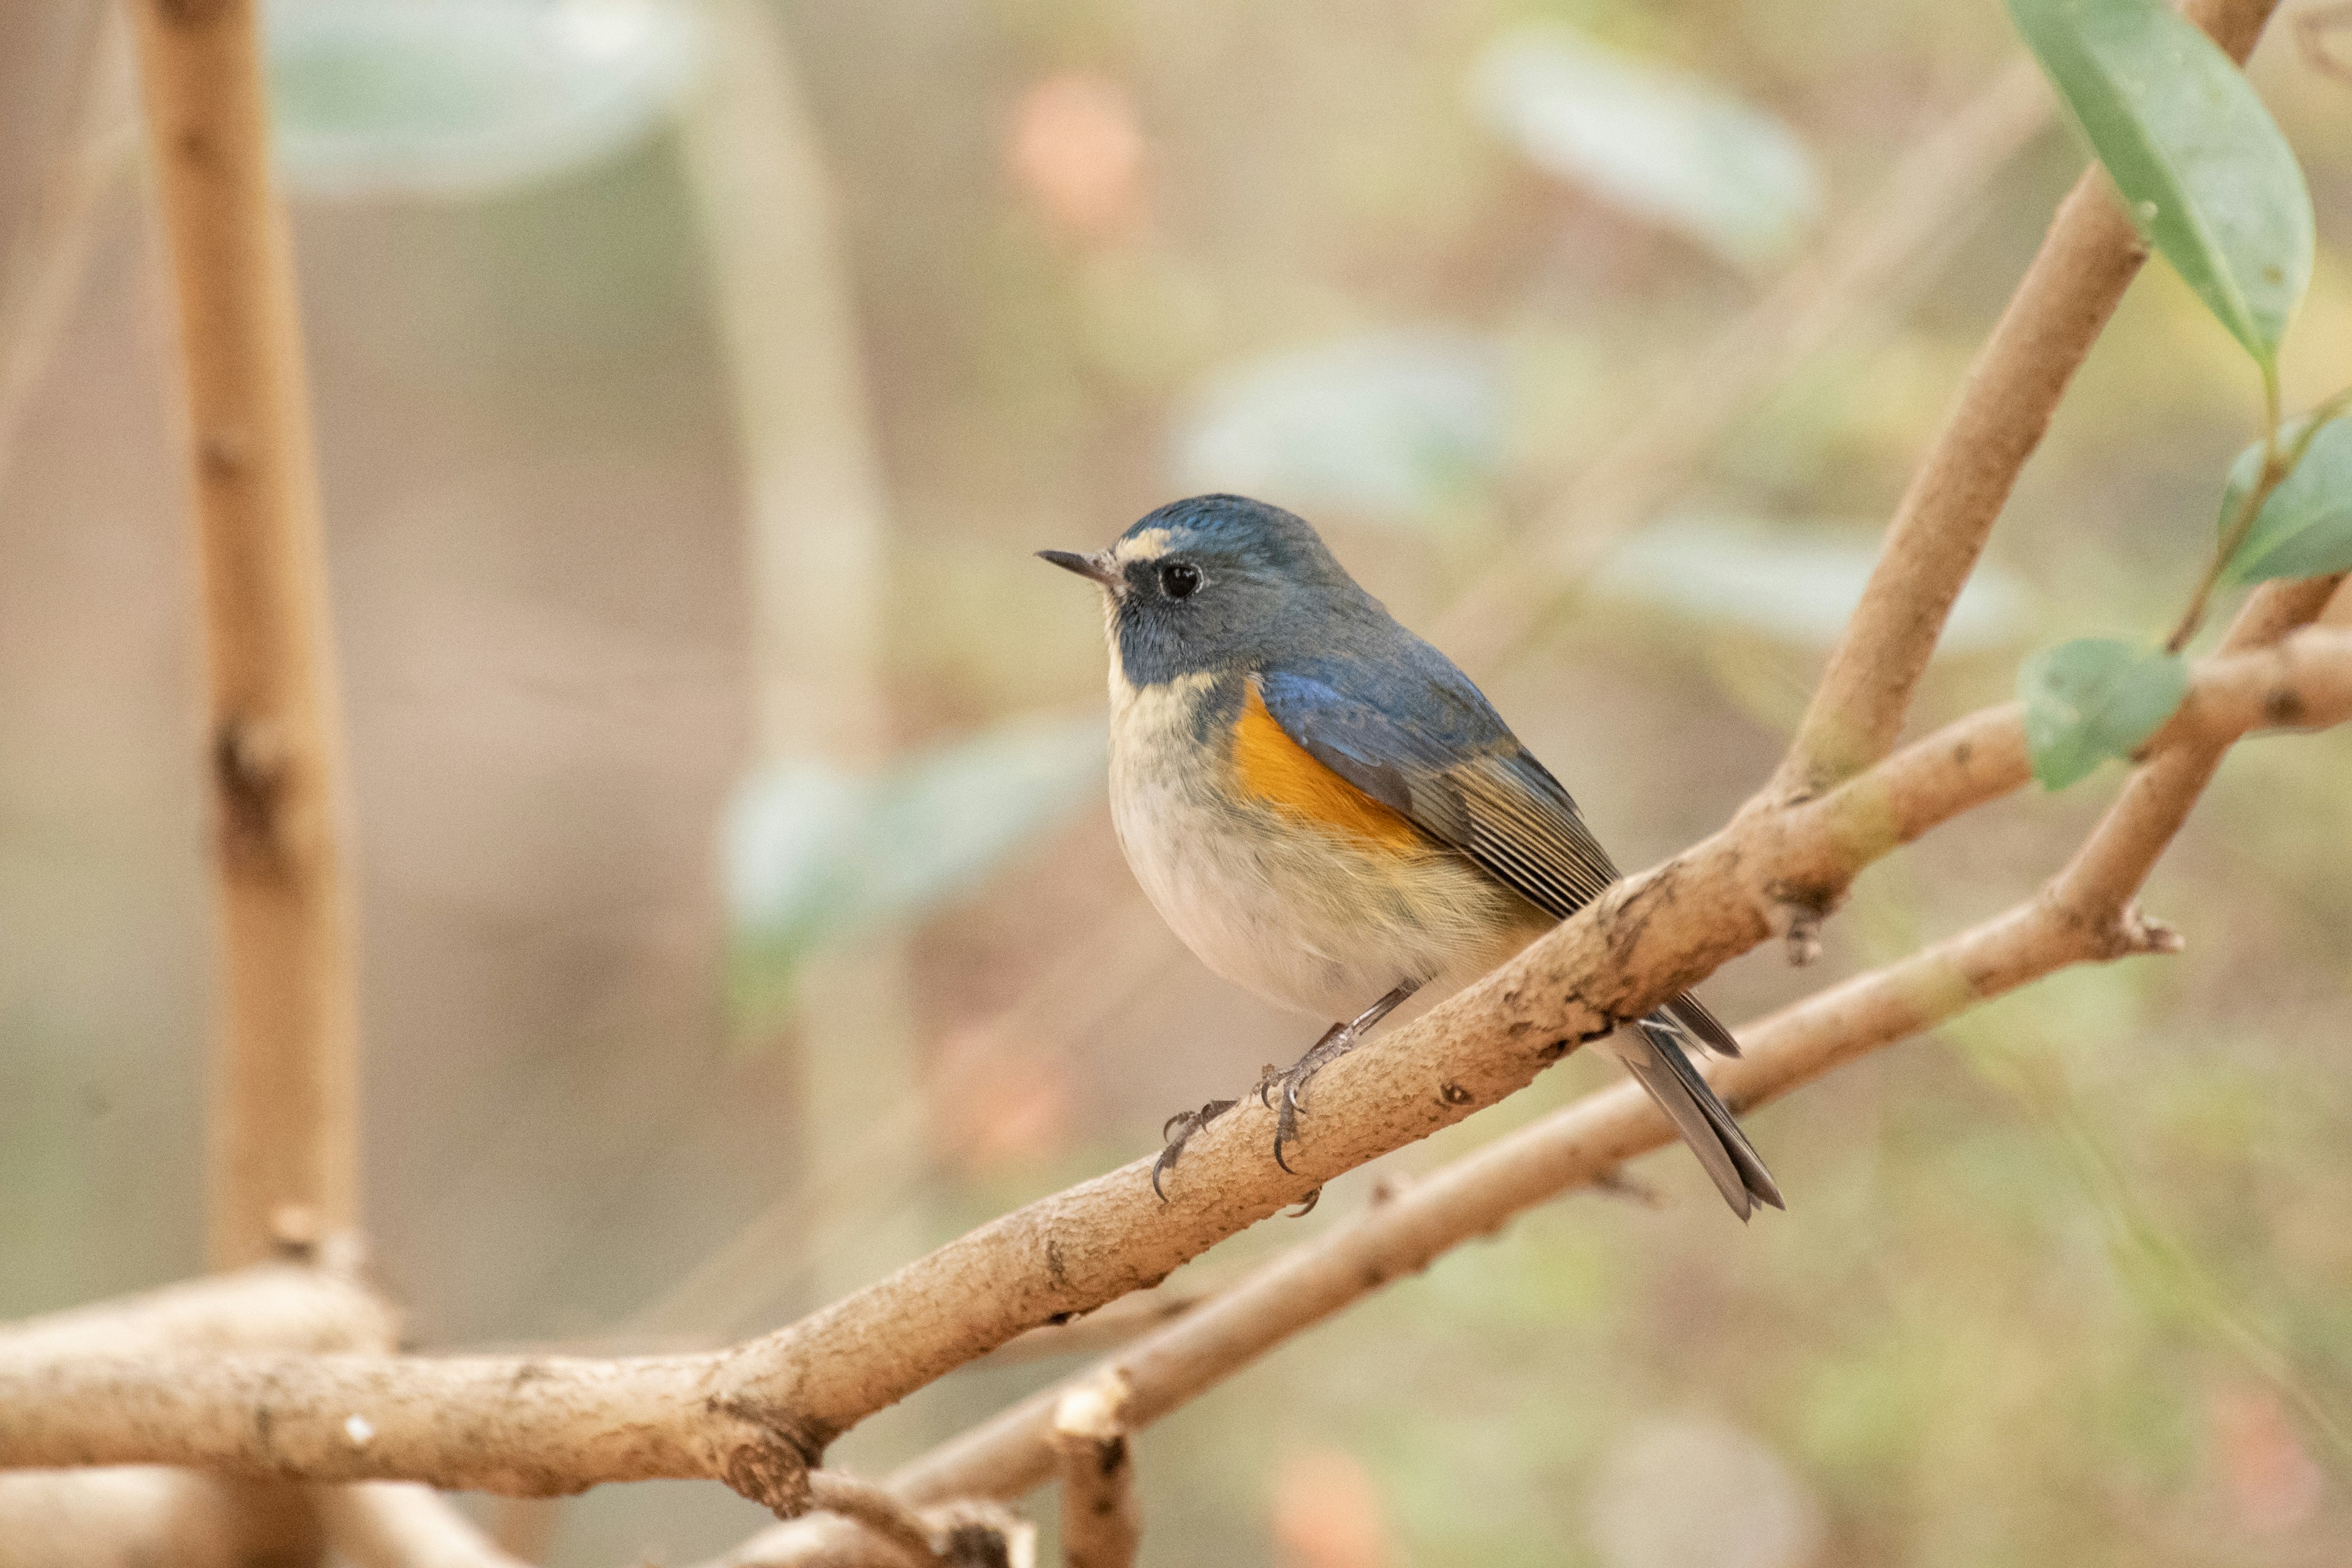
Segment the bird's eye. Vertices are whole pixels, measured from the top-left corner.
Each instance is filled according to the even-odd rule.
[[[1200,588],[1202,579],[1199,567],[1185,562],[1174,562],[1163,565],[1160,572],[1160,580],[1163,592],[1171,599],[1187,598]]]

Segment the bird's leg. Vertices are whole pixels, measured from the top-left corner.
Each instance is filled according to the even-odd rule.
[[[1422,981],[1411,979],[1397,985],[1353,1019],[1335,1025],[1290,1068],[1279,1073],[1269,1073],[1256,1088],[1260,1100],[1278,1111],[1274,1157],[1286,1172],[1291,1171],[1284,1156],[1285,1145],[1297,1141],[1298,1118],[1304,1110],[1299,1095],[1309,1079],[1331,1061],[1351,1050],[1370,1030],[1421,988]],[[1276,1084],[1282,1089],[1278,1106],[1271,1097]]]
[[[1164,1173],[1174,1166],[1189,1139],[1237,1103],[1235,1100],[1219,1100],[1207,1102],[1196,1111],[1178,1112],[1163,1124],[1164,1147],[1152,1167],[1151,1178],[1156,1194],[1165,1203],[1166,1197],[1161,1183]]]

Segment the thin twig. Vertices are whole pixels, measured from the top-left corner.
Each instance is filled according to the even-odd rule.
[[[855,1521],[919,1563],[933,1564],[939,1562],[937,1545],[927,1525],[910,1508],[885,1488],[836,1471],[820,1470],[809,1475],[810,1507]]]
[[[1867,766],[1892,748],[1952,605],[1970,574],[2027,458],[2035,449],[2063,392],[2149,251],[2095,164],[2074,185],[2003,316],[1970,368],[1959,402],[1903,497],[1863,599],[1844,629],[1765,802],[1808,796]],[[2240,61],[2248,54],[2277,0],[2190,0],[2185,11]]]
[[[2295,18],[2295,37],[2310,68],[2347,83],[2352,83],[2352,65],[2336,57],[2328,46],[2328,35],[2352,28],[2352,3],[2335,3],[2306,7]]]
[[[188,459],[199,531],[210,691],[209,771],[213,782],[223,994],[211,1083],[208,1256],[217,1268],[269,1258],[282,1237],[352,1229],[357,1210],[356,1017],[350,918],[341,851],[341,762],[318,498],[289,245],[272,183],[256,0],[135,0],[149,147],[173,266],[189,429]]]

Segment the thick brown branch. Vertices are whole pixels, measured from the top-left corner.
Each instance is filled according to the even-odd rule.
[[[318,1556],[320,1530],[299,1489],[170,1469],[131,1468],[26,1472],[0,1477],[0,1561],[14,1568],[131,1568],[160,1562],[226,1568],[262,1561],[299,1561]],[[390,1310],[344,1268],[312,1268],[270,1264],[0,1327],[0,1363],[30,1365],[91,1355],[237,1350],[390,1351],[396,1326]]]
[[[1061,1397],[1099,1377],[1123,1379],[1129,1429],[1166,1415],[1301,1331],[1540,1202],[1607,1178],[1623,1160],[1674,1142],[1674,1131],[1633,1084],[1604,1090],[1465,1156],[1286,1254],[1089,1372],[1026,1400],[899,1471],[891,1485],[917,1504],[943,1495],[1014,1498],[1052,1479],[1058,1455],[1054,1422]],[[2352,636],[2333,629],[2302,633],[2279,648],[2209,662],[2179,718],[2153,743],[2168,749],[2137,773],[2070,868],[2036,900],[1887,967],[1847,981],[1740,1032],[1744,1055],[1710,1073],[1735,1108],[1765,1103],[1860,1055],[1919,1033],[1976,1005],[2069,965],[2139,952],[2116,937],[2145,928],[2128,917],[2128,902],[2202,784],[2170,765],[2264,724],[2315,724],[2352,720]],[[2246,648],[2319,613],[2335,582],[2276,585],[2257,595],[2231,634],[2230,646]],[[1994,710],[1952,728],[1995,745],[2023,754],[2012,710]],[[2074,870],[2089,862],[2138,868],[2094,893]],[[1933,737],[1894,759],[1927,759],[1940,747]]]
[[[1898,841],[2023,781],[2016,717],[2005,709],[1955,727],[1973,747],[1964,759],[1947,731],[1805,807],[1745,821],[1601,902],[1487,981],[1395,1037],[1342,1059],[1325,1076],[1295,1179],[1265,1158],[1271,1114],[1238,1111],[1197,1142],[1165,1206],[1152,1197],[1144,1161],[1008,1215],[801,1323],[720,1354],[621,1361],[340,1357],[97,1358],[32,1363],[0,1360],[0,1406],[22,1414],[0,1431],[0,1466],[174,1461],[314,1479],[411,1479],[449,1487],[541,1494],[631,1478],[716,1477],[785,1512],[805,1505],[804,1466],[842,1426],[1051,1314],[1084,1310],[1155,1277],[1325,1179],[1496,1100],[1614,1017],[1638,1016],[1722,956],[1763,937],[1772,900],[1832,896],[1853,871]],[[2200,666],[2175,750],[2203,748],[2257,725],[2329,723],[2352,714],[2352,630],[2303,632],[2281,649],[2228,655]],[[1983,995],[2065,962],[2119,952],[2120,901],[2103,912],[2069,899],[2044,899],[2025,915],[1892,971],[1915,1030],[1941,995]],[[2147,823],[2177,804],[2137,784],[2165,771],[2170,750],[2141,771],[2085,856],[2111,839],[2144,847]],[[2290,584],[2259,595],[2241,628],[2274,624],[2277,605],[2315,614],[2325,585]],[[1738,1097],[1778,1091],[1744,1065],[1725,1079]],[[1221,1323],[1222,1298],[1193,1315]],[[1154,1413],[1139,1379],[1139,1420]]]
[[[275,1264],[169,1286],[125,1299],[73,1309],[0,1326],[0,1363],[31,1363],[96,1355],[130,1356],[173,1352],[260,1350],[310,1351],[389,1351],[395,1342],[396,1320],[387,1305],[350,1275],[338,1270]]]
[[[1941,629],[2027,459],[2038,445],[2060,398],[2148,252],[2123,212],[2104,173],[2095,164],[2076,183],[1998,325],[1969,372],[1957,405],[1900,502],[1864,599],[1843,631],[1767,800],[1807,796],[1866,767],[1891,750]],[[2185,11],[2240,61],[2250,52],[2277,0],[2189,0]]]
[[[612,1479],[716,1478],[784,1514],[805,1507],[805,1457],[788,1436],[734,1409],[714,1385],[720,1360],[709,1356],[624,1360],[237,1355],[214,1357],[99,1355],[38,1363],[0,1360],[0,1405],[12,1413],[0,1433],[0,1466],[177,1463],[306,1480],[413,1479],[449,1489],[557,1496]]]

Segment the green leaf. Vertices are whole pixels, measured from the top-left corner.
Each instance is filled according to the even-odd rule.
[[[2021,668],[2018,689],[2034,774],[2047,790],[2060,790],[2086,775],[2106,758],[2126,758],[2172,716],[2187,695],[2187,664],[2179,656],[2114,639],[2090,638],[2071,641],[2033,656]]]
[[[2273,579],[2317,576],[2352,570],[2352,416],[2338,416],[2323,425],[2305,447],[2302,458],[2265,500],[2250,531],[2224,569],[2224,581],[2243,584]],[[2261,474],[2264,446],[2258,442],[2249,447],[2233,463],[2225,491],[2219,525],[2224,537]],[[2282,449],[2291,449],[2307,426],[2307,418],[2289,422],[2279,433]]]
[[[2260,363],[2269,366],[2312,274],[2315,241],[2311,203],[2301,170],[2276,125],[2240,68],[2205,34],[2158,0],[2009,0],[2017,25],[2116,184],[2136,225]]]

